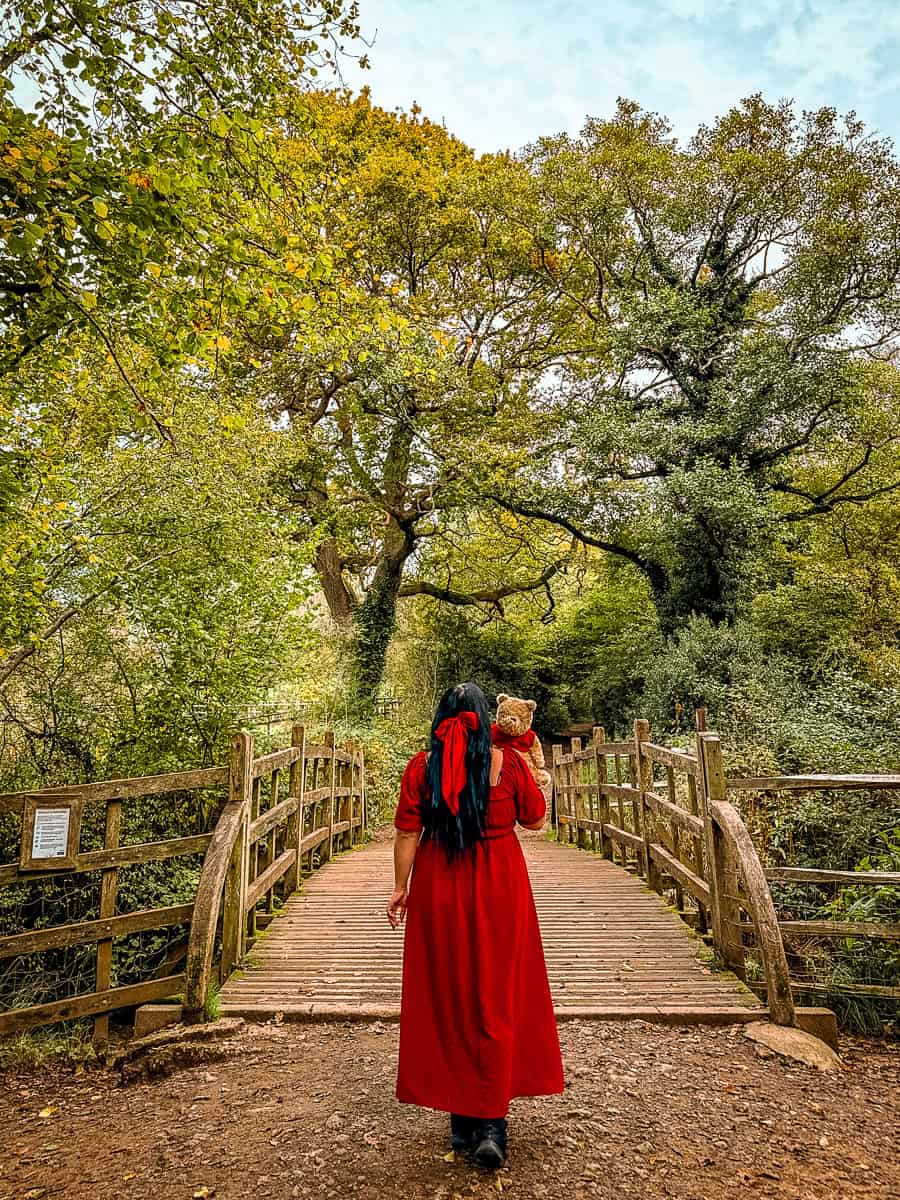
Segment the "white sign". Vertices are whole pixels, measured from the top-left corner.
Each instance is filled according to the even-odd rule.
[[[70,810],[67,806],[63,808],[39,808],[35,809],[32,844],[32,858],[38,859],[66,858],[68,842]]]

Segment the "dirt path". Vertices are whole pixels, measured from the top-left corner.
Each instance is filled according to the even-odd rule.
[[[71,1198],[146,1200],[324,1198],[466,1200],[473,1196],[573,1200],[588,1196],[724,1200],[735,1196],[835,1200],[900,1197],[897,1131],[900,1127],[900,1055],[894,1047],[844,1041],[845,1071],[829,1077],[760,1053],[738,1030],[653,1028],[636,1022],[622,1025],[566,1024],[561,1030],[569,1086],[560,1098],[516,1102],[511,1117],[512,1155],[508,1169],[491,1178],[462,1161],[447,1161],[444,1116],[398,1105],[391,1098],[398,1031],[387,1026],[248,1026],[228,1060],[185,1070],[159,1081],[122,1086],[107,1072],[5,1077],[0,1103],[0,1200]]]

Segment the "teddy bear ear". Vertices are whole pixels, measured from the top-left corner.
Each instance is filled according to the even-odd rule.
[[[529,709],[532,713],[535,711],[537,706],[536,701],[532,700],[529,700],[526,702]]]
[[[510,699],[509,695],[505,693],[499,693],[496,698],[496,703],[499,705]]]

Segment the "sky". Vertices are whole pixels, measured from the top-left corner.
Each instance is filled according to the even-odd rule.
[[[829,105],[843,112],[854,109],[867,125],[900,144],[900,0],[623,0],[360,0],[362,31],[370,42],[371,70],[361,71],[352,63],[343,71],[346,84],[355,88],[368,83],[375,102],[386,108],[409,108],[413,102],[479,152],[519,148],[541,136],[579,131],[585,116],[611,116],[620,95],[667,116],[679,137],[688,138],[699,124],[711,122],[742,97],[760,91],[770,100],[792,97],[801,109]]]

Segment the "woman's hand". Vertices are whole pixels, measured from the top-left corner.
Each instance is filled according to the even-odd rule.
[[[393,929],[397,929],[403,922],[406,915],[408,900],[408,890],[404,887],[395,889],[386,910],[388,919],[390,924]]]

